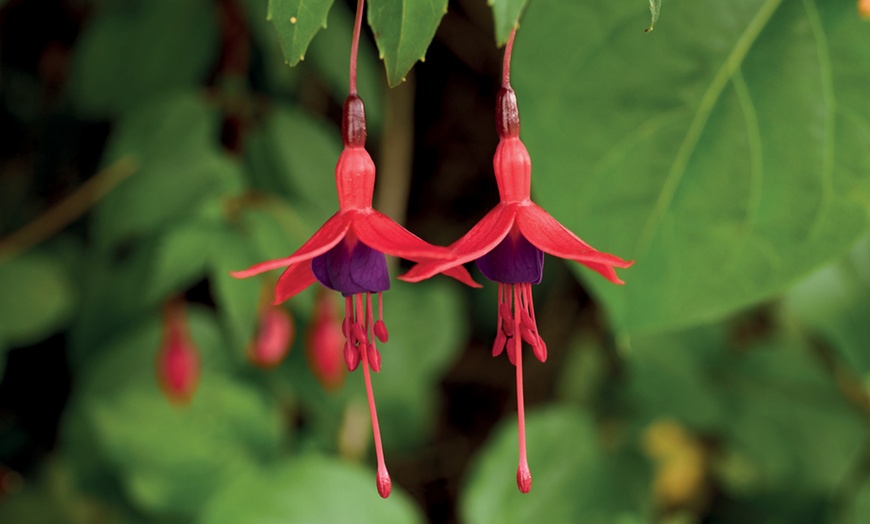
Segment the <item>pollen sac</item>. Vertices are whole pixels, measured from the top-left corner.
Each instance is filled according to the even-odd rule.
[[[375,322],[373,330],[375,335],[381,343],[387,343],[389,336],[387,328],[383,320],[379,320]]]
[[[358,347],[349,341],[346,341],[345,343],[343,352],[348,371],[352,372],[358,367],[361,360],[360,352]]]

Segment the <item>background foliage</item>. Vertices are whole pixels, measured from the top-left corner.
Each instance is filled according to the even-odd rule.
[[[636,261],[619,288],[574,265],[548,259],[544,282],[536,290],[541,332],[551,349],[548,363],[527,366],[528,433],[534,489],[525,497],[517,492],[513,371],[506,360],[489,358],[495,313],[495,287],[469,291],[441,278],[413,286],[397,282],[384,298],[390,337],[375,381],[387,458],[396,488],[387,502],[377,497],[362,377],[349,373],[338,391],[323,387],[306,357],[316,293],[310,290],[285,304],[298,329],[290,355],[272,371],[253,367],[246,357],[270,279],[237,281],[227,271],[291,252],[336,208],[332,170],[341,146],[338,123],[346,82],[353,2],[339,0],[14,0],[0,3],[0,454],[0,522],[592,522],[864,522],[870,519],[870,110],[870,27],[850,0],[674,0],[658,3],[615,2],[483,0],[370,0],[360,59],[360,93],[369,109],[369,146],[380,168],[376,206],[431,242],[446,244],[461,236],[497,199],[490,166],[496,140],[492,119],[503,42],[520,15],[512,72],[534,170],[533,197],[553,215],[598,248]],[[164,303],[180,298],[188,303],[189,331],[202,360],[198,388],[189,406],[169,403],[155,373]]]

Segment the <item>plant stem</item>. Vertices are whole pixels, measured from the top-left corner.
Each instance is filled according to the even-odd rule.
[[[82,215],[120,183],[135,172],[139,166],[131,156],[125,156],[103,169],[84,183],[70,195],[38,217],[21,228],[0,240],[0,261],[16,256],[50,237],[60,231]]]

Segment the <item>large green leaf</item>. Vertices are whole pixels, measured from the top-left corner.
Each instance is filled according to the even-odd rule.
[[[370,0],[368,10],[368,21],[375,35],[377,44],[381,57],[384,61],[389,86],[395,86],[403,82],[407,73],[418,60],[422,60],[440,22],[447,10],[447,0]]]
[[[218,47],[217,18],[211,0],[137,0],[122,2],[99,2],[99,9],[78,40],[72,72],[71,93],[79,109],[91,116],[115,116],[120,112],[138,107],[142,103],[167,91],[196,85],[203,81],[212,67]]]
[[[512,30],[517,27],[518,21],[523,10],[528,2],[528,0],[488,0],[493,12],[495,28],[495,37],[497,45],[502,45],[506,43]]]
[[[724,3],[713,0],[672,2],[660,32],[648,36],[637,30],[645,15],[634,3],[564,2],[556,9],[541,1],[530,4],[515,49],[513,73],[523,117],[523,136],[533,157],[535,193],[554,216],[598,248],[637,261],[632,268],[620,271],[626,287],[613,286],[597,276],[587,283],[606,306],[617,328],[634,332],[662,330],[711,320],[776,294],[803,275],[845,252],[868,226],[870,155],[870,104],[866,104],[866,86],[870,84],[870,47],[865,30],[849,2],[746,0]]]
[[[285,60],[290,66],[294,66],[305,57],[305,53],[311,41],[319,30],[326,27],[328,13],[334,0],[269,0],[267,19],[274,24]]]
[[[211,500],[197,520],[199,524],[257,524],[270,522],[292,524],[351,522],[361,524],[410,524],[423,521],[419,511],[395,485],[389,500],[380,501],[375,488],[375,473],[350,464],[310,454],[284,461],[265,471],[242,479],[230,485]]]

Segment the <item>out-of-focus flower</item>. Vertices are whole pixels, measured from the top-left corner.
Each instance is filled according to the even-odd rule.
[[[188,333],[187,320],[184,305],[180,302],[171,302],[165,308],[163,320],[163,339],[157,354],[157,364],[156,369],[159,382],[167,398],[173,403],[184,404],[190,402],[197,387],[200,373],[200,361],[197,348],[192,341]]]
[[[346,372],[343,365],[342,351],[345,344],[345,338],[342,328],[342,322],[337,313],[337,306],[332,294],[318,291],[315,301],[312,317],[306,340],[306,354],[310,367],[322,386],[328,391],[338,390],[344,382]]]
[[[282,307],[267,305],[260,312],[258,329],[248,349],[248,357],[251,362],[258,367],[268,369],[278,366],[288,353],[292,346],[295,335],[294,323],[291,315]]]

